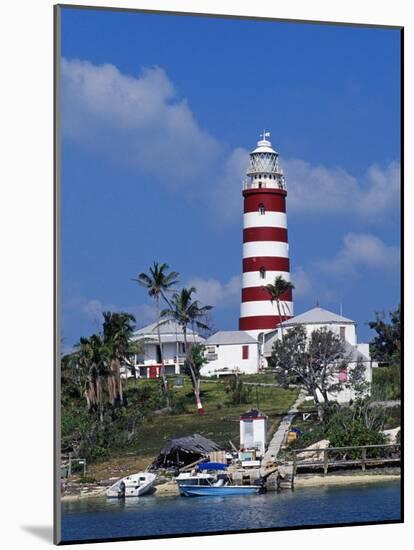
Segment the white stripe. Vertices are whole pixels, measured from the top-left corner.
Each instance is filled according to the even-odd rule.
[[[287,218],[286,213],[276,212],[267,212],[262,216],[257,212],[252,212],[244,213],[243,218],[243,228],[256,227],[268,227],[283,228],[287,228]]]
[[[266,271],[265,278],[261,278],[260,271],[253,271],[249,272],[243,273],[242,282],[242,288],[253,287],[259,287],[264,286],[268,284],[273,284],[276,277],[279,276],[283,277],[284,280],[290,282],[291,280],[290,273],[282,271]]]
[[[269,299],[269,301],[257,301],[241,302],[241,317],[257,316],[274,315],[278,316],[279,314],[276,302],[272,304]],[[282,316],[293,316],[293,302],[280,302]]]
[[[253,241],[251,242],[247,242],[243,244],[243,258],[260,257],[278,257],[289,258],[289,248],[288,243],[279,241]]]

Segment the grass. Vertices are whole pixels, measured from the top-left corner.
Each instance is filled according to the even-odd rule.
[[[167,439],[197,433],[213,440],[218,444],[226,448],[230,448],[229,439],[238,447],[239,437],[239,415],[253,406],[259,408],[269,416],[269,430],[272,434],[280,420],[280,415],[286,412],[297,397],[298,390],[292,389],[285,389],[274,387],[258,387],[251,390],[249,403],[239,404],[232,404],[225,390],[225,383],[221,381],[203,381],[201,387],[201,398],[205,412],[204,416],[197,414],[191,383],[186,377],[182,388],[171,388],[171,393],[174,401],[185,407],[186,413],[158,416],[149,414],[139,427],[133,442],[131,442],[130,450],[141,456],[156,455]],[[145,381],[144,383],[160,384],[156,381]],[[142,384],[142,381],[134,381],[134,384]]]
[[[62,405],[62,444],[64,449],[73,445],[78,448],[79,456],[87,459],[88,477],[104,479],[138,471],[146,468],[153,460],[168,439],[197,433],[214,441],[224,449],[231,449],[230,441],[239,446],[239,415],[254,406],[269,415],[268,436],[271,437],[279,424],[282,414],[286,413],[297,398],[298,390],[267,386],[247,386],[248,398],[246,403],[236,404],[232,403],[230,394],[226,392],[227,384],[225,380],[203,380],[201,384],[201,398],[205,411],[204,415],[198,415],[190,379],[184,376],[182,387],[174,387],[174,379],[169,379],[172,412],[163,411],[164,403],[162,398],[159,380],[139,380],[129,379],[124,389],[124,393],[127,399],[127,407],[112,409],[106,401],[103,425],[99,421],[99,417],[96,412],[88,413],[84,399],[70,387],[64,387]]]
[[[243,381],[251,383],[256,383],[254,382],[261,383],[274,384],[277,382],[275,373],[265,372],[262,373],[243,375]]]

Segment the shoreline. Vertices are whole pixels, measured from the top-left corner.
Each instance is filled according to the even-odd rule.
[[[355,484],[360,484],[375,483],[389,481],[396,481],[401,479],[401,475],[396,473],[382,474],[364,474],[356,473],[343,475],[333,474],[325,476],[321,475],[298,476],[295,478],[294,487],[298,488],[332,486],[343,486]],[[82,487],[79,494],[71,494],[61,496],[61,502],[71,502],[90,499],[99,499],[106,498],[106,487],[92,488],[86,493],[87,487]],[[169,496],[179,496],[178,488],[175,482],[169,482],[155,486],[154,491],[149,496],[153,496],[157,498],[161,498]]]
[[[401,474],[350,474],[344,475],[332,474],[327,476],[319,475],[312,475],[308,477],[304,477],[296,476],[294,482],[294,487],[299,488],[337,485],[342,486],[354,484],[361,484],[401,480]]]

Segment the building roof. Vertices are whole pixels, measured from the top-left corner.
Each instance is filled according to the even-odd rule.
[[[184,337],[182,327],[175,321],[169,320],[159,326],[160,335],[161,335],[163,343],[174,342],[182,342]],[[150,343],[153,339],[155,343],[158,339],[158,330],[157,328],[158,322],[154,322],[134,332],[134,336],[136,340],[144,339]],[[204,338],[190,328],[189,326],[187,329],[187,336],[190,343],[194,341],[199,342],[204,341]]]
[[[257,340],[255,339],[246,332],[242,331],[218,331],[206,340],[206,345],[221,345],[242,344],[246,344],[257,343]]]
[[[213,441],[198,434],[191,435],[172,439],[170,439],[166,442],[156,458],[151,465],[149,469],[156,469],[161,467],[174,465],[177,467],[182,466],[181,460],[182,461],[189,463],[200,457],[206,457],[210,452],[221,450],[219,446]]]
[[[283,322],[283,326],[289,326],[303,324],[328,324],[332,323],[347,324],[356,324],[353,320],[349,319],[320,307],[316,307],[312,309],[294,317]]]
[[[251,408],[250,410],[245,412],[240,415],[240,420],[245,419],[260,419],[267,418],[267,415],[257,409]]]
[[[272,145],[270,141],[266,140],[261,140],[257,143],[257,147],[252,151],[252,154],[261,153],[268,153],[277,154],[275,150],[272,147]]]

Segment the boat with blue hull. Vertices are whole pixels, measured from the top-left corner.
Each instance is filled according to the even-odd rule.
[[[214,475],[210,472],[218,470],[222,472],[226,469],[226,465],[215,463],[204,463],[197,466],[199,471],[194,471],[190,473],[182,473],[176,479],[177,484],[179,489],[180,495],[188,497],[205,496],[236,496],[257,494],[263,491],[261,484],[257,485],[234,485],[231,479],[227,473],[217,473]]]
[[[213,484],[208,486],[206,485],[182,485],[180,488],[180,495],[190,497],[205,496],[236,496],[258,494],[261,490],[261,486],[244,486],[230,485],[216,486]]]

